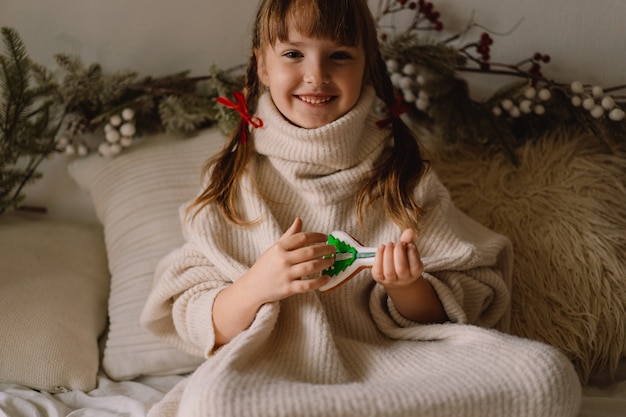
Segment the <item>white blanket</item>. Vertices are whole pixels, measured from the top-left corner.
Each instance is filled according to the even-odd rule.
[[[145,417],[149,409],[184,377],[179,376],[157,377],[143,377],[133,381],[115,382],[102,375],[98,379],[98,388],[89,392],[74,392],[51,394],[35,391],[24,386],[8,383],[0,383],[0,417]],[[580,412],[577,417],[623,417],[626,406],[626,373],[617,382],[586,386],[583,390],[583,398]]]
[[[111,380],[103,374],[99,375],[97,388],[88,392],[74,391],[53,394],[45,392],[40,392],[21,385],[8,383],[0,383],[0,417],[140,417],[145,417],[152,406],[163,398],[164,394],[183,378],[182,376],[152,377],[144,377],[134,381],[127,381],[119,382]]]

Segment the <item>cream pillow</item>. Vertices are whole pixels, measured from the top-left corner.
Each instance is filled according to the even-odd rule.
[[[154,272],[157,262],[170,251],[183,243],[178,210],[182,203],[196,196],[200,189],[200,175],[202,166],[207,159],[223,147],[225,137],[215,128],[200,132],[196,137],[185,139],[173,139],[166,134],[150,137],[114,158],[105,158],[95,155],[73,161],[69,166],[70,176],[83,188],[89,191],[98,217],[103,224],[111,278],[111,286],[108,311],[110,324],[103,357],[103,368],[111,378],[121,380],[131,379],[139,375],[159,375],[191,372],[203,359],[191,356],[170,346],[140,326],[139,318],[152,286]]]
[[[495,153],[476,146],[437,152],[433,156],[433,167],[450,190],[457,205],[476,220],[510,237],[513,242],[515,255],[513,281],[511,330],[514,334],[546,342],[559,348],[570,357],[584,382],[595,372],[615,371],[621,358],[626,356],[626,148],[616,146],[611,153],[602,141],[588,134],[566,129],[528,141],[516,151],[520,166],[513,165],[502,152]]]
[[[0,216],[0,260],[1,270],[0,311],[0,380],[24,385],[35,389],[56,392],[70,390],[90,390],[95,388],[99,362],[98,336],[105,330],[107,319],[106,304],[109,288],[109,277],[101,226],[53,222],[39,216],[28,217],[10,213]]]

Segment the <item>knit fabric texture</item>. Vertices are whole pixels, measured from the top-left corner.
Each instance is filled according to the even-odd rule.
[[[328,233],[340,228],[370,247],[398,239],[402,230],[388,218],[378,203],[368,210],[363,225],[358,224],[355,212],[356,193],[390,141],[390,131],[376,127],[377,116],[372,112],[375,96],[372,89],[366,89],[354,109],[338,120],[318,129],[301,129],[284,120],[267,93],[260,98],[258,116],[265,122],[246,146],[255,146],[258,153],[251,166],[237,203],[244,217],[259,221],[250,227],[235,227],[224,220],[216,207],[208,206],[193,221],[182,219],[186,244],[169,254],[157,267],[155,286],[143,312],[142,321],[150,330],[184,351],[207,358],[203,364],[151,411],[151,415],[212,416],[482,416],[575,416],[580,402],[580,385],[572,365],[559,351],[541,343],[511,336],[486,327],[507,328],[512,257],[510,241],[463,215],[451,202],[449,194],[433,173],[426,174],[412,196],[426,211],[417,245],[424,262],[424,276],[436,290],[451,321],[441,325],[420,325],[401,317],[368,269],[330,293],[311,292],[262,306],[250,327],[222,348],[215,349],[211,311],[217,293],[239,278],[269,246],[275,243],[297,215],[302,218],[304,229]]]

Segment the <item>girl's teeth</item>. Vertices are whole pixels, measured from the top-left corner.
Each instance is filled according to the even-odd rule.
[[[321,104],[330,101],[331,97],[321,98],[309,97],[301,96],[300,99],[305,102],[311,104]]]

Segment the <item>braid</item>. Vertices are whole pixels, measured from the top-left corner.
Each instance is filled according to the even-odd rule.
[[[250,220],[242,219],[236,209],[236,199],[242,178],[253,151],[253,135],[248,135],[248,142],[242,145],[242,130],[248,127],[241,123],[231,135],[229,141],[223,150],[208,160],[205,164],[202,171],[202,178],[209,178],[208,183],[203,191],[192,203],[187,209],[186,215],[193,213],[192,220],[199,213],[201,209],[214,202],[219,207],[226,219],[237,225],[251,224]],[[257,60],[253,51],[249,58],[243,92],[251,112],[255,111],[260,91],[257,70]]]
[[[380,163],[375,169],[372,176],[362,190],[357,199],[357,213],[359,221],[362,221],[364,210],[371,205],[378,199],[382,199],[386,212],[396,223],[404,227],[410,227],[418,230],[423,210],[416,204],[411,195],[413,189],[417,185],[427,169],[427,162],[423,160],[419,144],[413,133],[400,117],[393,117],[392,122],[392,135],[394,143],[383,155]],[[370,77],[378,95],[390,109],[396,101],[394,89],[386,69],[386,64],[378,52],[372,73]]]

